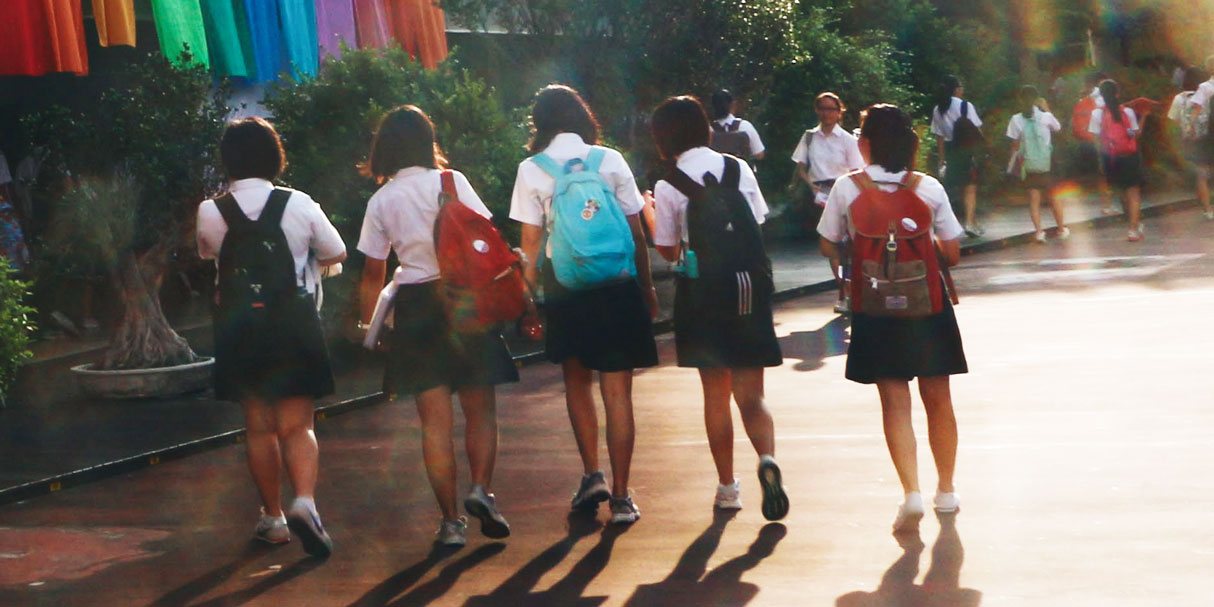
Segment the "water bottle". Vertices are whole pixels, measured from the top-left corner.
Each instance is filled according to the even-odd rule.
[[[684,275],[688,278],[694,279],[699,278],[698,261],[695,251],[687,250],[684,255],[683,270]]]

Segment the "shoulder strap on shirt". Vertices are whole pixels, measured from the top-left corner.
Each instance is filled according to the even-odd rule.
[[[923,175],[917,172],[908,170],[899,184],[902,187],[909,189],[913,191],[919,184]]]
[[[459,199],[456,189],[452,170],[447,169],[441,172],[440,176],[442,187],[442,193],[440,196],[440,207],[448,202]]]
[[[677,168],[673,168],[663,179],[669,183],[677,190],[691,200],[698,200],[702,195],[705,187],[697,183],[685,173],[681,170]]]
[[[968,113],[967,109],[968,107],[968,103],[966,100],[962,100],[960,110],[960,114],[959,118],[962,117],[968,117]]]
[[[564,170],[549,156],[545,153],[539,153],[530,158],[533,162],[553,178],[557,179],[564,174]]]
[[[877,187],[871,177],[863,169],[850,174],[850,177],[861,193],[862,192],[873,189]]]
[[[738,161],[735,157],[728,155],[723,155],[724,163],[724,168],[722,178],[720,182],[722,187],[729,189],[738,189],[740,181],[740,169]]]
[[[715,120],[710,122],[711,130],[719,132],[726,132],[727,130],[725,125],[723,125]]]
[[[273,226],[279,225],[285,212],[285,208],[291,195],[291,191],[281,188],[275,188],[269,195],[267,203],[257,222]]]
[[[606,149],[600,146],[592,146],[585,162],[585,166],[586,170],[593,173],[597,173],[606,155]]]
[[[730,123],[728,127],[729,132],[736,132],[740,129],[741,119],[736,119]]]
[[[240,208],[234,197],[231,193],[227,193],[222,196],[214,200],[216,206],[229,229],[235,226],[251,223],[251,221]]]

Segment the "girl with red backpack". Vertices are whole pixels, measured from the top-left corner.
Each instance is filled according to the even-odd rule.
[[[498,326],[466,331],[454,326],[436,253],[435,224],[443,204],[461,204],[487,218],[492,215],[464,176],[457,171],[444,171],[446,161],[436,142],[433,123],[419,107],[408,105],[391,110],[382,119],[374,135],[370,155],[361,169],[382,185],[368,202],[358,247],[366,257],[360,289],[361,327],[371,320],[385,278],[388,253],[395,252],[399,265],[391,278],[397,285],[383,390],[397,398],[413,395],[422,425],[424,465],[442,515],[436,542],[457,547],[466,544],[466,519],[458,514],[456,505],[457,477],[453,438],[453,393],[457,394],[466,420],[466,447],[472,485],[463,503],[466,511],[480,521],[483,535],[496,539],[509,536],[510,529],[489,489],[498,448],[495,385],[519,381],[518,373]]]
[[[955,265],[959,260],[963,227],[955,218],[942,184],[927,175],[913,172],[913,163],[919,142],[908,115],[896,106],[881,104],[870,107],[863,113],[859,147],[869,166],[836,181],[818,228],[823,255],[834,258],[839,255],[838,243],[851,237],[853,256],[852,327],[845,376],[855,382],[878,386],[886,441],[905,494],[894,521],[894,532],[915,529],[924,512],[917,470],[916,442],[911,420],[910,380],[918,377],[918,389],[927,413],[929,441],[939,475],[934,505],[937,512],[954,512],[960,507],[953,483],[957,433],[950,392],[950,375],[968,372],[959,330],[938,264]],[[929,272],[918,271],[923,293],[882,291],[882,252],[896,242],[899,262],[904,261],[902,249],[918,255],[913,264],[893,263],[896,278],[906,265],[929,268]],[[917,304],[924,304],[920,314],[910,314]],[[877,260],[868,258],[875,249]]]
[[[658,310],[641,216],[645,204],[629,165],[618,151],[598,145],[599,125],[589,107],[575,89],[552,83],[537,92],[531,114],[533,136],[527,147],[532,156],[520,163],[511,202],[510,218],[520,222],[525,275],[531,285],[542,280],[546,315],[545,352],[547,359],[562,366],[567,409],[585,472],[570,504],[573,510],[595,512],[601,502],[609,502],[612,523],[633,523],[641,514],[629,494],[628,487],[635,432],[632,402],[633,369],[658,365],[652,322]],[[606,435],[612,475],[610,488],[599,465],[597,417],[592,387],[597,370],[606,417]],[[575,283],[566,271],[579,268],[614,267],[614,275]],[[571,251],[610,251],[607,255],[574,261]],[[591,226],[604,226],[602,232],[578,231]],[[592,239],[580,239],[588,234],[598,234]]]
[[[782,365],[782,354],[774,330],[771,303],[772,286],[770,263],[764,251],[759,225],[769,211],[754,174],[744,162],[709,149],[709,125],[703,108],[696,98],[683,96],[668,99],[655,110],[650,126],[661,157],[676,164],[654,188],[657,215],[654,241],[660,254],[670,262],[681,261],[684,270],[677,280],[674,319],[678,365],[698,369],[703,389],[706,431],[718,478],[714,507],[735,510],[741,508],[740,486],[733,469],[733,429],[730,404],[731,396],[736,400],[746,432],[759,457],[758,475],[763,496],[761,512],[769,521],[785,517],[790,506],[774,455],[774,422],[764,402],[764,368]]]
[[[1136,140],[1140,130],[1137,116],[1131,108],[1122,106],[1117,83],[1109,78],[1100,83],[1099,88],[1104,107],[1093,110],[1088,129],[1099,141],[1102,163],[1107,183],[1112,187],[1121,191],[1123,201],[1129,221],[1128,241],[1137,242],[1143,239],[1143,227],[1140,222],[1141,188],[1145,183],[1145,176]]]

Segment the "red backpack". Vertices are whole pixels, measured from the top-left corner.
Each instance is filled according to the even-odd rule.
[[[885,192],[862,170],[849,175],[861,192],[848,208],[849,221],[852,228],[852,258],[851,303],[853,312],[876,316],[914,319],[926,317],[943,311],[944,284],[943,267],[932,237],[933,211],[914,191],[923,175],[909,171],[895,192]]]
[[[491,221],[459,201],[451,171],[442,171],[442,204],[435,222],[434,239],[438,263],[448,300],[448,307],[455,330],[461,332],[483,332],[496,323],[519,319],[527,312],[530,299],[520,271],[518,254],[507,245]]]
[[[1131,155],[1138,153],[1137,139],[1130,134],[1128,124],[1128,119],[1121,108],[1116,109],[1122,113],[1120,122],[1114,120],[1112,111],[1107,108],[1102,112],[1100,136],[1102,147],[1108,154],[1115,157]]]
[[[1075,104],[1072,114],[1072,133],[1078,140],[1091,142],[1095,139],[1089,130],[1091,114],[1097,107],[1097,102],[1090,96],[1085,96]]]

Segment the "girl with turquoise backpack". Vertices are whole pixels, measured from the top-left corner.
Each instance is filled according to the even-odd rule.
[[[658,307],[650,270],[648,247],[640,222],[644,202],[628,164],[618,151],[597,145],[600,126],[580,94],[568,86],[552,84],[537,92],[531,115],[533,135],[527,149],[531,156],[519,165],[509,217],[521,223],[525,276],[531,284],[542,283],[546,316],[545,349],[547,359],[562,366],[567,408],[585,471],[571,503],[573,510],[596,511],[600,502],[610,501],[612,523],[632,523],[641,515],[628,493],[628,481],[634,441],[634,424],[631,400],[633,369],[658,365],[652,326]],[[598,423],[592,387],[596,370],[603,396],[612,481],[609,486],[598,460]]]
[[[1044,99],[1039,98],[1037,89],[1029,84],[1021,88],[1019,98],[1024,111],[1014,115],[1008,125],[1006,135],[1012,141],[1011,150],[1012,161],[1009,165],[1009,173],[1020,181],[1028,192],[1030,203],[1030,214],[1035,230],[1035,240],[1039,243],[1046,242],[1046,232],[1042,229],[1041,210],[1041,199],[1044,192],[1049,201],[1057,225],[1056,238],[1064,240],[1070,236],[1070,231],[1064,222],[1062,205],[1052,193],[1053,181],[1051,175],[1052,145],[1052,133],[1061,131],[1061,124],[1049,110]]]

